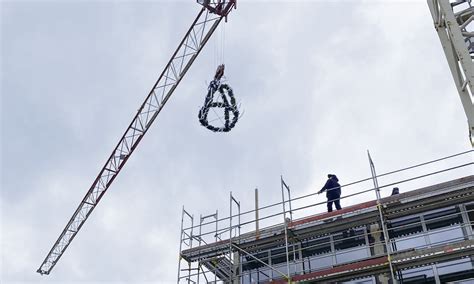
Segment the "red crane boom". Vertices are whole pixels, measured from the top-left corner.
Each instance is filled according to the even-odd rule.
[[[92,212],[123,167],[146,133],[200,52],[222,20],[227,17],[231,10],[236,4],[236,0],[215,0],[198,1],[203,7],[189,29],[141,106],[120,140],[77,208],[37,271],[41,274],[49,274]]]

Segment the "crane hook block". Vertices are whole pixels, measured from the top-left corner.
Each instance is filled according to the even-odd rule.
[[[224,74],[225,65],[224,64],[220,64],[222,65],[219,65],[216,71],[214,78],[214,80],[219,80],[220,82],[220,80]]]
[[[203,107],[200,110],[198,115],[201,125],[215,132],[229,132],[234,127],[238,120],[239,116],[239,112],[233,92],[232,88],[227,84],[221,84],[220,80],[224,74],[224,65],[219,65],[216,71],[214,78],[209,85],[208,90]],[[213,113],[218,117],[209,121],[208,115],[211,108],[216,108],[217,110],[213,109]],[[220,118],[219,114],[223,111],[225,116]],[[220,125],[214,125],[209,123],[212,122],[220,123]]]

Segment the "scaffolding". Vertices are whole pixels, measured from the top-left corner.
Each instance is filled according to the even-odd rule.
[[[442,179],[444,174],[463,170],[472,174],[474,170],[473,150],[456,154],[377,175],[371,155],[367,152],[371,173],[370,177],[340,186],[343,192],[351,192],[349,188],[356,188],[357,192],[344,195],[339,199],[347,203],[360,197],[364,202],[347,206],[339,210],[327,213],[314,214],[315,210],[326,205],[326,201],[314,202],[317,192],[294,197],[287,182],[281,177],[281,202],[258,206],[258,189],[255,190],[255,209],[241,212],[241,204],[231,192],[229,199],[229,217],[219,217],[217,209],[212,215],[200,216],[199,223],[194,223],[194,217],[183,208],[181,226],[178,272],[178,283],[252,283],[329,282],[348,283],[356,278],[358,283],[416,283],[421,278],[431,280],[423,283],[441,283],[448,279],[474,279],[474,175],[469,175],[434,184],[432,180]],[[416,182],[415,189],[386,197],[381,195],[393,187]],[[469,267],[461,276],[442,274],[456,265]],[[463,261],[460,265],[455,261]],[[415,175],[408,174],[417,171]]]

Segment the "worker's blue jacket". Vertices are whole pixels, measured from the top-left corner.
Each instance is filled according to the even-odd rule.
[[[319,192],[320,193],[326,191],[326,195],[328,199],[335,199],[340,198],[341,192],[341,188],[339,183],[337,182],[339,181],[337,177],[334,175],[330,178],[329,178],[323,187]]]

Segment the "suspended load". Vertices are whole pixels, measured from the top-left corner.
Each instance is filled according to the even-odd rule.
[[[223,64],[218,66],[214,79],[210,82],[204,104],[200,110],[198,115],[200,123],[205,127],[214,132],[229,132],[234,127],[238,120],[239,116],[239,112],[233,92],[232,88],[227,84],[221,84],[221,79],[224,74],[224,70],[225,66]],[[211,109],[213,119],[209,120],[209,113]],[[221,115],[223,111],[223,116]]]

